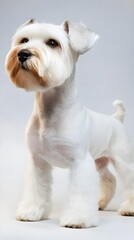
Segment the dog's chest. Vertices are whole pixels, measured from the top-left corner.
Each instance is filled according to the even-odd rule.
[[[63,135],[62,133],[57,133],[54,129],[53,131],[48,129],[44,131],[43,131],[40,136],[41,146],[41,151],[43,154],[44,159],[50,163],[50,164],[55,166],[58,167],[62,167],[64,168],[69,167],[74,157],[73,158],[74,152],[74,145],[71,140],[64,136]]]

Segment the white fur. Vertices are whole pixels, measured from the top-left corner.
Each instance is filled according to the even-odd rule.
[[[88,30],[86,26],[81,24],[75,24],[67,21],[60,26],[36,23],[32,24],[27,24],[18,30],[14,37],[12,49],[18,45],[21,49],[26,49],[37,48],[41,56],[41,60],[37,63],[35,58],[28,59],[28,65],[32,60],[37,67],[40,76],[45,76],[46,70],[49,72],[51,84],[50,88],[34,88],[36,93],[33,112],[26,130],[26,139],[30,154],[30,160],[28,175],[26,182],[24,195],[17,212],[17,219],[33,221],[48,218],[50,211],[51,175],[52,166],[64,168],[70,168],[70,183],[68,200],[62,217],[60,223],[61,226],[81,228],[95,226],[98,224],[98,206],[102,209],[106,206],[114,195],[115,187],[115,179],[107,169],[108,162],[111,161],[114,165],[122,180],[124,186],[125,200],[119,211],[123,215],[134,215],[134,164],[131,151],[130,144],[123,126],[118,117],[120,114],[120,119],[123,119],[124,111],[120,112],[118,107],[115,115],[110,116],[94,112],[79,104],[74,80],[75,70],[75,64],[78,58],[79,54],[84,53],[92,47],[98,37],[94,32]],[[56,38],[62,44],[62,51],[61,53],[44,45],[44,41],[49,38]],[[19,45],[18,40],[23,37],[27,37],[30,39],[28,43]],[[100,195],[99,192],[99,177],[100,179]]]

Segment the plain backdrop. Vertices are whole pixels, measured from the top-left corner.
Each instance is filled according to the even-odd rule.
[[[91,51],[81,56],[76,69],[77,86],[79,97],[84,104],[93,110],[108,114],[112,114],[114,110],[112,103],[115,99],[121,99],[125,105],[126,111],[125,124],[132,143],[134,146],[134,110],[133,106],[134,102],[134,19],[134,0],[70,0],[66,1],[62,0],[25,0],[21,1],[17,0],[0,0],[0,93],[0,211],[3,217],[9,216],[14,219],[14,212],[21,197],[23,190],[24,177],[28,159],[27,150],[24,141],[24,131],[33,106],[34,93],[28,93],[23,90],[15,88],[11,83],[6,75],[4,63],[6,55],[10,48],[11,38],[18,27],[30,18],[36,18],[40,21],[51,22],[51,23],[60,24],[66,19],[77,22],[82,22],[99,34],[100,38]],[[59,214],[64,205],[68,188],[68,170],[55,169],[54,172],[54,181],[53,202],[54,212]],[[115,197],[112,202],[108,207],[110,209],[117,209],[122,198],[122,188],[119,183]]]

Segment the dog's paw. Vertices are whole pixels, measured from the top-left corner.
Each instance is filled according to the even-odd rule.
[[[122,204],[118,211],[120,215],[125,216],[134,216],[134,199],[130,199],[132,200],[128,200],[123,203]]]
[[[66,211],[60,221],[60,226],[64,227],[73,228],[85,228],[94,227],[98,225],[98,217],[97,215],[91,216],[86,214],[82,215],[78,212],[74,213],[73,211]]]
[[[101,198],[100,200],[99,198],[99,210],[103,210],[107,205],[107,203],[105,199],[105,198]]]
[[[22,202],[19,206],[19,207],[16,212],[16,219],[20,221],[38,221],[47,219],[49,215],[49,211],[44,208],[45,207],[39,206],[35,206],[31,204],[32,205],[27,205],[23,203]]]

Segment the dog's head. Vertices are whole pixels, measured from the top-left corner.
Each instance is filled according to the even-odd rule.
[[[33,18],[19,28],[13,38],[12,47],[7,55],[6,60],[6,68],[8,73],[11,80],[16,86],[24,89],[30,91],[43,91],[48,89],[54,87],[61,85],[66,79],[70,77],[74,69],[77,60],[79,55],[84,53],[90,49],[94,44],[98,38],[98,36],[84,25],[82,24],[78,24],[66,21],[61,25],[56,25],[36,22]]]

